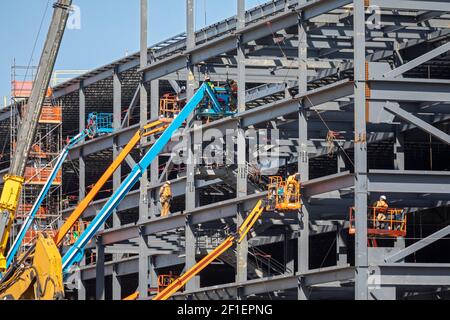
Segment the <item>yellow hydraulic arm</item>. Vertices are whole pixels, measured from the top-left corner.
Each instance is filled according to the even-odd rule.
[[[53,240],[40,234],[35,244],[35,251],[30,256],[22,254],[20,264],[24,264],[26,259],[31,259],[32,263],[31,267],[21,268],[17,269],[13,274],[0,284],[0,300],[58,300],[64,298],[64,292],[61,257],[57,248],[54,244]]]
[[[245,238],[247,234],[261,215],[264,210],[263,200],[259,200],[254,208],[239,228],[237,233],[228,237],[216,248],[179,278],[155,296],[153,300],[166,300],[179,290],[191,279],[199,273],[222,254],[231,247],[232,247],[235,242],[240,243]]]
[[[56,235],[54,240],[56,245],[59,246],[62,242],[65,236],[82,215],[83,213],[104,185],[110,178],[115,171],[139,142],[142,137],[146,137],[164,131],[172,120],[164,118],[151,122],[139,130],[135,134],[104,173],[83,200],[78,205],[76,208],[65,222]]]

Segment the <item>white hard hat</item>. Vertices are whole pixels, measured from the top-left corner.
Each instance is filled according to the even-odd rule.
[[[384,195],[383,195],[381,196],[380,197],[381,200],[385,200],[388,198]]]
[[[166,181],[166,184],[169,185],[172,183],[170,181]]]

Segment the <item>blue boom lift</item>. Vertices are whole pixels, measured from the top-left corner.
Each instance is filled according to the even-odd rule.
[[[199,108],[201,113],[205,103],[220,114],[224,115],[224,104],[219,102],[215,90],[209,81],[205,81],[200,87],[191,99],[184,107],[158,139],[139,162],[135,166],[127,177],[113,194],[107,202],[81,235],[62,258],[62,268],[64,273],[69,272],[71,267],[82,259],[85,247],[123,199],[126,195],[139,180],[143,174],[165,146],[170,140],[173,135],[183,124],[188,119],[189,115]]]

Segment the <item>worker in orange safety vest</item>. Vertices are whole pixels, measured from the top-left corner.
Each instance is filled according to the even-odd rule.
[[[385,224],[383,223],[379,224],[387,219],[386,210],[388,207],[387,199],[385,195],[381,195],[383,196],[380,196],[379,200],[375,202],[374,207],[376,211],[377,214],[376,219],[378,221],[377,226],[382,228],[383,229],[385,228]]]
[[[161,213],[161,217],[165,217],[169,215],[170,211],[170,205],[172,198],[172,193],[170,185],[170,181],[168,181],[164,183],[164,184],[160,189],[159,195],[160,197],[160,201],[162,208]]]

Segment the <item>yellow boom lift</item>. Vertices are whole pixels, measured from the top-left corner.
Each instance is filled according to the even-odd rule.
[[[239,228],[236,233],[229,236],[217,247],[180,277],[174,280],[153,298],[153,300],[167,300],[174,294],[185,286],[187,282],[193,278],[236,243],[240,243],[247,235],[256,222],[260,217],[264,211],[287,211],[300,210],[302,206],[301,203],[300,190],[301,186],[298,174],[290,177],[285,181],[279,176],[270,177],[267,198],[263,200],[259,200]],[[136,300],[139,296],[139,292],[135,292],[123,300]]]

